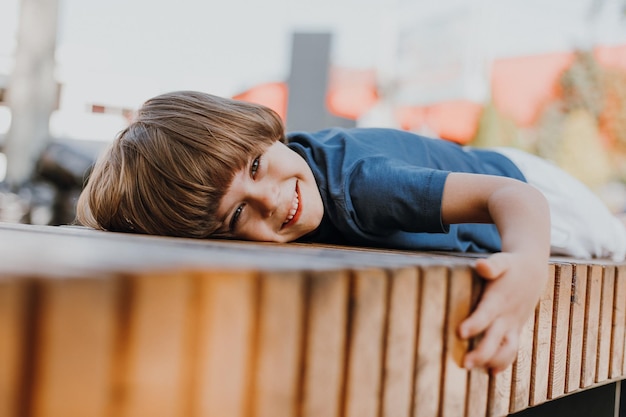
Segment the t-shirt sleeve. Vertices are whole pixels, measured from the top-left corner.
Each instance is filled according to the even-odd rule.
[[[413,232],[448,233],[448,226],[442,223],[441,214],[441,206],[443,191],[448,171],[413,166],[396,160],[379,157],[373,157],[359,160],[346,177],[344,187],[346,209],[350,212],[350,216],[355,225],[364,232],[379,235],[386,235],[398,231]]]

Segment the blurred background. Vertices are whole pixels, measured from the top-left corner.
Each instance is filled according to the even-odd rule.
[[[190,89],[269,105],[283,117],[289,130],[322,128],[333,125],[394,127],[474,146],[515,146],[556,162],[595,190],[617,214],[626,208],[626,0],[315,0],[244,0],[214,1],[184,0],[1,0],[0,5],[0,221],[51,224],[72,223],[76,198],[97,154],[130,122],[136,109],[149,97],[172,90]]]

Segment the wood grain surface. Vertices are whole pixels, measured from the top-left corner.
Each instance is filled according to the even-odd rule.
[[[116,234],[69,227],[46,227],[0,224],[0,416],[14,417],[123,416],[344,417],[391,416],[396,417],[501,416],[625,377],[626,265],[606,261],[582,262],[564,257],[550,260],[548,283],[534,313],[523,328],[516,363],[494,377],[481,368],[469,371],[462,367],[463,356],[480,340],[459,340],[457,327],[480,300],[483,282],[471,269],[478,254],[429,253],[307,244],[283,245],[228,241],[205,241]]]

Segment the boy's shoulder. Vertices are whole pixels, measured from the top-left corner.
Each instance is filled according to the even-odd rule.
[[[430,138],[406,131],[386,128],[332,128],[313,132],[293,132],[288,134],[288,146],[306,159],[310,166],[320,166],[326,175],[336,175],[339,169],[344,176],[357,166],[365,162],[369,165],[385,161],[393,165],[449,172],[461,172],[504,176],[524,180],[523,176],[515,164],[503,154],[492,149],[476,148],[437,138]]]
[[[432,139],[418,135],[412,132],[391,128],[386,128],[370,127],[366,128],[362,127],[345,128],[339,127],[331,127],[315,131],[297,131],[287,132],[286,137],[288,142],[296,141],[302,138],[315,140],[321,142],[325,142],[336,138],[340,138],[352,140],[374,140],[387,138],[402,139]]]
[[[411,132],[389,128],[341,128],[335,127],[311,132],[299,131],[291,132],[286,135],[286,143],[295,150],[302,149],[311,149],[318,154],[326,152],[341,153],[350,158],[361,158],[373,155],[395,158],[404,158],[408,154],[417,153],[424,149],[434,146],[440,147],[453,146],[458,147],[458,145],[450,143],[442,143],[437,145],[436,143],[446,141],[421,136]]]

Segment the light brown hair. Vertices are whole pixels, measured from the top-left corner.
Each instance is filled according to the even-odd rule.
[[[272,110],[263,106],[219,97],[199,92],[181,91],[161,95],[149,100],[140,108],[134,122],[122,131],[97,161],[77,204],[77,220],[80,224],[102,230],[201,238],[217,235],[222,223],[216,216],[217,207],[237,171],[247,166],[250,159],[259,155],[276,140],[284,141],[284,126],[279,116]]]

